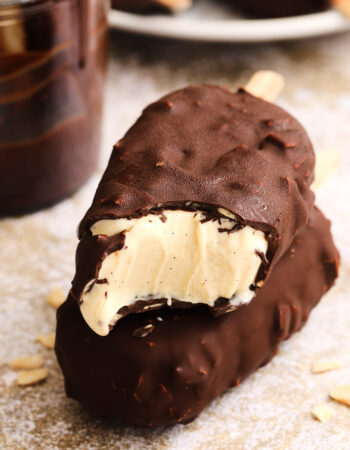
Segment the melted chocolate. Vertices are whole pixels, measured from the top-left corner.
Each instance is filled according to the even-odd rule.
[[[332,286],[337,275],[339,257],[331,238],[329,223],[315,207],[311,215],[311,221],[298,235],[289,249],[276,265],[268,280],[249,304],[233,312],[215,318],[204,305],[179,310],[166,308],[141,314],[131,314],[120,320],[107,337],[98,336],[90,329],[82,317],[77,303],[71,296],[59,309],[57,315],[56,353],[64,375],[67,395],[77,400],[93,414],[113,417],[127,424],[142,426],[166,425],[191,421],[217,396],[229,388],[237,385],[274,356],[281,341],[288,338],[304,324],[313,308],[328,289]]]
[[[106,56],[106,33],[107,27],[104,2],[100,0],[86,0],[77,2],[72,0],[28,2],[13,9],[13,16],[3,27],[3,32],[0,36],[3,51],[0,55],[0,164],[1,172],[0,195],[0,215],[19,214],[49,205],[76,191],[91,175],[97,164],[99,144]],[[5,37],[10,33],[17,45],[15,52]]]

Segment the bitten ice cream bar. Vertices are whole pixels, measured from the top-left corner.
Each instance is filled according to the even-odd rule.
[[[183,89],[167,96],[145,109],[142,116],[121,141],[115,145],[110,162],[97,191],[95,198],[80,227],[80,242],[77,254],[77,270],[72,292],[88,325],[98,334],[106,335],[117,320],[130,312],[139,312],[164,305],[184,307],[199,303],[209,305],[216,314],[229,311],[249,302],[263,283],[269,272],[289,246],[297,231],[306,225],[314,196],[310,189],[314,167],[314,153],[309,138],[300,124],[281,108],[257,98],[242,89],[235,93],[216,86],[203,85]]]
[[[314,195],[310,188],[314,178],[315,155],[310,140],[299,122],[282,109],[260,98],[273,99],[280,87],[277,74],[262,73],[236,93],[217,86],[191,86],[168,95],[146,108],[137,122],[115,146],[91,206],[80,224],[75,274],[68,300],[58,309],[55,351],[64,375],[67,395],[77,400],[90,412],[116,418],[128,424],[146,426],[165,425],[190,422],[219,394],[237,385],[274,356],[279,344],[301,328],[315,305],[333,284],[337,276],[339,256],[332,239],[329,222],[314,205]]]
[[[128,424],[143,426],[165,425],[190,422],[218,395],[230,388],[238,385],[259,367],[265,364],[275,355],[280,342],[288,338],[302,327],[313,308],[328,289],[333,285],[337,273],[338,255],[330,235],[329,223],[315,207],[311,213],[310,221],[296,237],[290,247],[276,265],[269,278],[249,304],[232,312],[216,317],[202,304],[188,309],[176,309],[164,308],[139,314],[131,314],[119,321],[108,336],[99,336],[85,322],[74,299],[71,295],[58,312],[57,321],[56,353],[64,374],[67,395],[77,400],[91,413],[114,417]]]

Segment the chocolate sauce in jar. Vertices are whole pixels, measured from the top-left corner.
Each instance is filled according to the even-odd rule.
[[[107,9],[105,0],[44,0],[8,1],[0,1],[0,215],[19,214],[35,210],[54,203],[76,191],[89,177],[97,166],[106,61]]]

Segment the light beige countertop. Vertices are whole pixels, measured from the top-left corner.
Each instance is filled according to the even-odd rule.
[[[91,181],[73,197],[47,210],[21,218],[0,220],[0,448],[91,449],[147,448],[188,449],[346,449],[350,448],[350,408],[331,402],[328,397],[330,389],[339,384],[350,384],[350,231],[350,33],[321,39],[290,43],[241,46],[193,44],[138,38],[112,32],[111,61],[107,88],[101,169]],[[317,149],[336,148],[342,153],[341,166],[317,194],[317,203],[332,220],[335,239],[342,255],[341,275],[336,286],[323,299],[302,331],[280,346],[280,352],[269,365],[261,369],[240,386],[221,396],[195,421],[189,425],[153,430],[127,428],[110,421],[90,418],[74,401],[65,398],[62,376],[52,351],[43,349],[34,340],[38,334],[52,332],[55,326],[55,312],[46,303],[46,295],[55,284],[68,291],[73,275],[77,225],[89,204],[113,144],[137,118],[142,108],[168,91],[192,83],[207,82],[225,84],[234,88],[243,83],[257,69],[277,69],[286,77],[287,85],[278,102],[301,121],[308,131]],[[37,352],[44,356],[49,372],[48,380],[39,385],[23,388],[16,386],[16,374],[7,365],[12,358]],[[340,359],[344,367],[334,371],[318,375],[311,374],[311,364],[318,359]],[[324,403],[331,404],[337,415],[324,425],[311,417],[312,407]]]

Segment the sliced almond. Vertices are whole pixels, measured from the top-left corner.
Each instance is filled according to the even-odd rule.
[[[341,367],[342,365],[340,361],[336,360],[332,361],[319,361],[313,364],[312,369],[312,373],[314,374],[318,374],[337,369]]]
[[[251,94],[255,96],[263,99],[270,102],[274,102],[284,87],[285,81],[282,75],[277,72],[271,71],[256,71],[245,86],[245,90]]]
[[[33,370],[28,370],[20,371],[18,374],[17,381],[18,385],[23,386],[31,385],[36,384],[43,380],[47,378],[48,374],[48,370],[44,367],[39,369]]]
[[[53,308],[58,309],[65,300],[66,296],[62,289],[60,287],[56,287],[48,294],[47,299],[47,303],[51,305]]]
[[[37,342],[41,344],[46,348],[49,349],[53,349],[55,344],[55,333],[50,333],[46,335],[38,335],[35,340]]]
[[[330,393],[330,397],[334,400],[345,405],[350,406],[350,385],[342,385],[332,389]]]
[[[312,413],[314,417],[314,418],[323,423],[326,422],[332,418],[335,414],[335,412],[330,406],[326,405],[320,405],[313,408]]]
[[[37,354],[32,356],[15,358],[11,361],[10,366],[13,370],[26,370],[37,369],[43,366],[44,362],[42,356]]]

